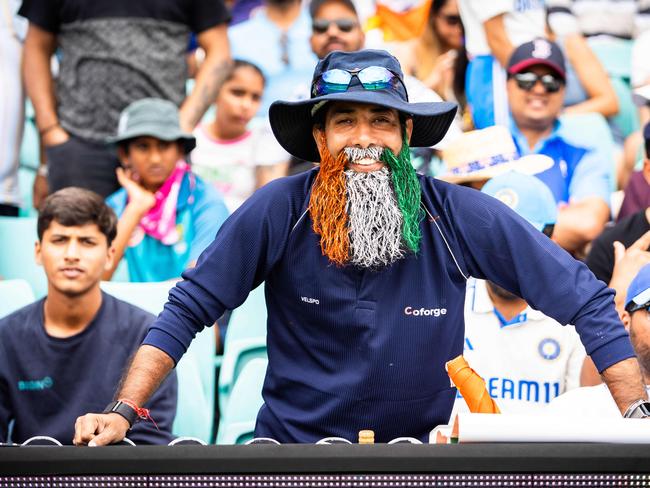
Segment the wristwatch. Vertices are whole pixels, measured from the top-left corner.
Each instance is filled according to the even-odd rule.
[[[107,405],[107,406],[102,413],[104,414],[111,413],[116,413],[122,416],[129,422],[129,425],[131,428],[138,418],[138,415],[135,409],[126,403],[118,400],[119,401],[114,401]]]
[[[624,414],[624,418],[645,418],[650,417],[650,402],[645,399],[639,399],[631,404],[628,408]]]

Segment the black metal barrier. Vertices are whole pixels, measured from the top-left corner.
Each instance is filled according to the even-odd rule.
[[[73,447],[0,447],[0,487],[271,487],[420,487],[435,486],[458,487],[546,486],[597,487],[650,486],[650,445],[602,444],[531,444],[514,444],[415,445],[411,444],[333,445],[167,446],[126,446],[97,448]]]

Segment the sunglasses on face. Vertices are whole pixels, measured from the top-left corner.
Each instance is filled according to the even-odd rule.
[[[537,75],[536,73],[530,72],[525,72],[512,75],[518,87],[523,90],[528,91],[532,90],[536,83],[539,81],[547,93],[555,93],[560,90],[564,83],[562,79],[552,74]]]
[[[342,69],[334,69],[323,72],[312,84],[312,96],[314,97],[334,93],[346,92],[353,77],[357,78],[365,90],[376,90],[395,89],[401,84],[406,93],[406,88],[398,75],[394,72],[384,67],[378,66],[371,66],[361,69],[346,70]]]
[[[645,309],[646,310],[650,309],[650,302],[646,302],[642,304],[637,304],[634,302],[630,302],[626,308],[625,309],[627,312],[631,314],[637,311]]]
[[[447,25],[452,26],[457,26],[461,25],[462,20],[460,16],[461,15],[442,15],[441,17]]]
[[[350,32],[357,26],[357,22],[352,19],[339,19],[333,20],[319,19],[315,19],[312,24],[312,29],[314,33],[322,34],[328,31],[331,24],[335,24],[339,31],[346,33]]]

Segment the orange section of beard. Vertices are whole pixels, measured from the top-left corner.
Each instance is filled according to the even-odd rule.
[[[343,265],[349,260],[348,216],[346,212],[347,195],[346,190],[346,181],[344,171],[347,158],[343,150],[336,159],[332,155],[327,148],[324,134],[318,134],[321,139],[320,149],[321,162],[320,169],[313,186],[309,206],[314,232],[320,236],[321,251],[336,265]]]

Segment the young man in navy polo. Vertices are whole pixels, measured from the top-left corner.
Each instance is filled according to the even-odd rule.
[[[43,266],[48,282],[48,295],[0,320],[0,442],[12,441],[19,444],[34,436],[49,436],[66,445],[72,442],[75,419],[84,412],[101,408],[113,401],[119,380],[130,358],[137,349],[154,319],[153,315],[102,292],[99,286],[102,273],[112,264],[114,253],[112,242],[116,235],[117,217],[98,194],[70,186],[49,196],[40,209],[38,221],[38,241],[36,245],[36,260]],[[138,423],[127,436],[137,444],[166,444],[172,439],[171,430],[176,410],[177,396],[177,378],[173,375],[168,377],[146,405],[156,419],[157,428],[150,422]]]
[[[464,338],[463,303],[468,276],[491,280],[564,324],[573,322],[588,352],[603,375],[622,412],[646,394],[628,337],[613,306],[612,292],[591,273],[518,215],[493,198],[476,191],[416,175],[410,164],[408,146],[434,146],[444,135],[456,112],[454,103],[409,103],[398,60],[383,51],[346,52],[334,51],[320,61],[315,70],[310,100],[274,103],[270,110],[271,125],[280,144],[297,158],[321,162],[319,169],[274,181],[257,192],[225,222],[215,240],[170,293],[170,299],[137,354],[118,395],[138,405],[145,401],[186,350],[195,333],[225,311],[239,306],[252,288],[265,281],[268,322],[268,368],[263,389],[264,404],[258,415],[255,434],[287,442],[313,442],[329,435],[355,439],[360,429],[372,428],[379,443],[402,435],[426,439],[431,428],[448,421],[455,395],[443,364],[462,353]],[[132,415],[127,406],[121,414],[88,414],[77,420],[75,444],[103,445],[123,438]],[[428,314],[406,313],[418,309],[440,311]]]

